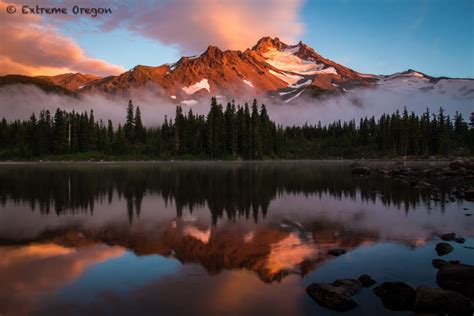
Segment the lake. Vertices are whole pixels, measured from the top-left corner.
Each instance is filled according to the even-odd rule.
[[[298,161],[294,162],[195,162],[64,164],[0,164],[0,312],[1,316],[20,315],[225,315],[337,315],[341,313],[319,306],[304,290],[313,282],[326,282],[368,274],[379,284],[386,281],[402,281],[414,287],[425,284],[436,287],[436,269],[431,266],[432,259],[438,258],[435,249],[439,234],[453,232],[467,239],[464,244],[451,243],[455,250],[441,258],[474,265],[474,217],[465,215],[474,212],[474,203],[450,198],[454,181],[439,181],[436,196],[429,192],[414,189],[409,183],[379,175],[359,176],[351,174],[350,162]],[[393,312],[386,310],[371,288],[363,288],[354,296],[360,305],[346,315],[410,315],[412,312]],[[346,248],[347,254],[332,257],[327,251],[334,248]]]

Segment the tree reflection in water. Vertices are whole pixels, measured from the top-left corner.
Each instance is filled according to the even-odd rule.
[[[237,217],[252,218],[256,221],[267,214],[270,202],[283,193],[320,196],[325,193],[336,199],[346,198],[354,199],[359,195],[364,202],[375,202],[378,198],[386,206],[393,205],[408,212],[421,202],[429,207],[434,203],[443,210],[449,195],[449,184],[443,182],[437,195],[438,202],[431,199],[432,192],[414,190],[412,186],[380,176],[361,177],[351,175],[348,164],[322,164],[317,167],[310,163],[300,162],[272,163],[174,163],[126,165],[116,164],[90,165],[29,165],[12,166],[0,168],[0,202],[4,206],[8,200],[18,203],[27,202],[33,211],[37,209],[42,213],[49,214],[53,211],[58,215],[88,212],[93,214],[96,203],[106,200],[110,204],[115,199],[125,199],[130,223],[140,215],[142,201],[145,195],[160,195],[166,203],[171,201],[175,204],[177,216],[181,216],[185,207],[192,211],[196,207],[207,206],[212,215],[213,223],[224,215],[231,219]]]

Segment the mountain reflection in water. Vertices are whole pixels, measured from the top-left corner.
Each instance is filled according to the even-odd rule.
[[[210,302],[193,303],[197,315],[206,312],[223,313],[234,307],[236,313],[306,313],[318,307],[303,299],[305,282],[318,277],[318,270],[330,269],[340,264],[368,260],[356,253],[389,247],[393,243],[404,246],[391,252],[411,250],[418,254],[417,264],[422,260],[431,261],[431,255],[420,255],[429,250],[436,234],[453,231],[469,239],[474,235],[471,217],[464,216],[465,208],[472,209],[473,204],[460,200],[450,201],[452,184],[448,181],[440,182],[438,192],[416,191],[410,184],[379,176],[353,176],[346,162],[206,163],[14,165],[0,165],[0,296],[0,313],[18,315],[56,313],[98,314],[114,312],[112,307],[103,307],[110,300],[119,300],[124,291],[141,295],[144,312],[153,305],[147,296],[150,289],[166,289],[166,281],[178,291],[187,292],[179,283],[212,288],[221,305],[210,306]],[[161,299],[155,302],[157,310],[175,312],[180,303]],[[236,285],[243,280],[260,291],[260,302],[248,298],[250,290]],[[328,249],[343,248],[349,253],[339,258],[329,255]],[[76,305],[76,300],[93,303],[95,309],[86,311]],[[126,305],[116,313],[135,313],[137,306]],[[253,302],[255,306],[239,307],[237,297]],[[468,250],[457,250],[458,259],[468,255]],[[276,293],[281,286],[285,289],[286,298]],[[276,299],[281,301],[273,307],[269,302]]]

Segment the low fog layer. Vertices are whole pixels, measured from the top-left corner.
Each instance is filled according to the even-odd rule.
[[[457,111],[461,112],[467,121],[474,108],[474,98],[460,98],[448,93],[442,94],[429,91],[405,91],[393,90],[379,87],[371,89],[360,89],[333,96],[316,99],[304,97],[304,94],[290,103],[279,102],[272,98],[257,97],[259,104],[265,103],[272,119],[278,123],[285,125],[323,122],[323,124],[337,120],[348,120],[375,115],[377,119],[382,113],[392,113],[398,109],[402,111],[405,106],[409,110],[419,114],[425,111],[427,107],[433,112],[437,112],[440,106],[446,109],[448,114],[453,114]],[[95,118],[110,119],[116,124],[125,120],[125,113],[129,98],[98,95],[83,95],[79,98],[46,93],[34,86],[18,85],[0,87],[0,118],[4,117],[8,120],[21,119],[26,119],[33,113],[38,114],[41,109],[48,109],[52,111],[59,107],[68,111],[74,110],[80,112],[94,110]],[[150,126],[160,125],[165,115],[174,118],[176,104],[170,99],[158,97],[154,91],[143,90],[138,93],[134,93],[132,97],[134,105],[140,107],[145,125]],[[191,106],[187,105],[182,107],[186,113],[191,107],[194,113],[207,114],[210,102],[210,98]],[[236,103],[248,102],[250,105],[254,97],[250,95],[237,100]],[[220,97],[219,102],[225,105],[227,100]],[[466,81],[469,87],[473,85],[474,81]]]

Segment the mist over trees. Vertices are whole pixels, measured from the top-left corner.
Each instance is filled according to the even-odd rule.
[[[77,157],[87,159],[278,159],[357,158],[374,158],[404,156],[457,155],[474,155],[474,112],[467,123],[459,112],[451,119],[441,107],[437,113],[426,112],[419,116],[407,111],[384,114],[376,120],[375,116],[362,118],[358,123],[353,120],[346,122],[337,121],[323,126],[319,123],[285,127],[276,124],[270,118],[264,105],[258,106],[256,99],[251,105],[236,105],[233,101],[224,107],[213,97],[207,116],[194,114],[191,108],[187,114],[177,105],[174,119],[166,117],[160,127],[145,127],[142,122],[142,112],[130,100],[126,110],[125,122],[114,127],[111,121],[96,120],[93,111],[81,113],[64,111],[58,108],[54,113],[44,110],[26,120],[7,122],[4,118],[0,123],[0,159],[15,159],[69,158]]]

